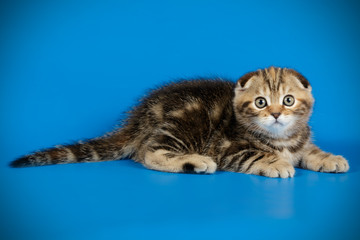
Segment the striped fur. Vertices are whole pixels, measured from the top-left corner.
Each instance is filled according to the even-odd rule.
[[[314,101],[311,92],[311,86],[304,76],[292,69],[270,67],[245,74],[236,83],[219,79],[201,79],[172,83],[152,91],[131,112],[121,127],[109,135],[71,145],[60,146],[36,152],[18,159],[11,163],[11,167],[23,167],[70,163],[104,161],[131,158],[148,168],[160,171],[175,172],[213,173],[217,170],[231,171],[273,177],[293,177],[295,173],[294,167],[301,167],[316,171],[331,172],[347,172],[350,166],[343,157],[324,152],[311,143],[308,121],[311,114]],[[259,98],[266,105],[259,107],[254,101]],[[284,102],[288,96],[295,101]]]

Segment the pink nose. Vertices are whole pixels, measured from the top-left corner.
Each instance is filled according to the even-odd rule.
[[[278,112],[275,113],[271,113],[272,116],[276,119],[282,114]]]

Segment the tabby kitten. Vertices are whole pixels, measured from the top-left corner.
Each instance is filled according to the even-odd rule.
[[[81,162],[92,162],[130,158],[150,169],[169,172],[202,173],[213,173],[217,170],[229,171],[283,178],[293,177],[295,172],[294,166],[320,172],[345,172],[349,170],[349,164],[343,157],[324,152],[312,143],[310,137],[311,133],[308,123],[314,101],[309,82],[299,73],[291,69],[271,67],[246,74],[238,80],[236,84],[230,81],[204,79],[172,83],[153,91],[132,110],[121,128],[105,136],[72,145],[59,146],[34,153],[20,158],[11,163],[11,167],[22,167]]]

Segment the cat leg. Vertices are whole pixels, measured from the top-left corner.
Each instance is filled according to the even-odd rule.
[[[298,167],[315,171],[336,173],[347,172],[349,169],[349,165],[346,159],[341,156],[337,155],[332,155],[334,154],[324,152],[315,145],[311,144],[312,145],[308,146],[302,158],[298,163]]]
[[[152,151],[150,150],[145,153],[144,162],[144,166],[150,169],[161,171],[170,172],[198,173],[213,173],[216,171],[217,165],[210,156],[209,157],[197,154],[183,154],[177,153],[163,149],[157,149],[159,150]]]
[[[287,161],[278,157],[278,156],[272,153],[255,150],[247,149],[228,156],[223,157],[220,161],[219,165],[219,169],[221,170],[245,173],[258,175],[270,177],[279,177],[284,178],[293,177],[295,173],[294,167]]]

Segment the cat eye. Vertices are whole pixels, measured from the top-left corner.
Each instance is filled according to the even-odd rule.
[[[257,99],[256,97],[255,103],[256,107],[261,108],[263,108],[267,106],[267,104],[266,99],[262,97],[258,97]]]
[[[285,96],[283,100],[283,104],[287,106],[291,106],[295,103],[295,99],[292,95],[288,95],[286,96]]]

